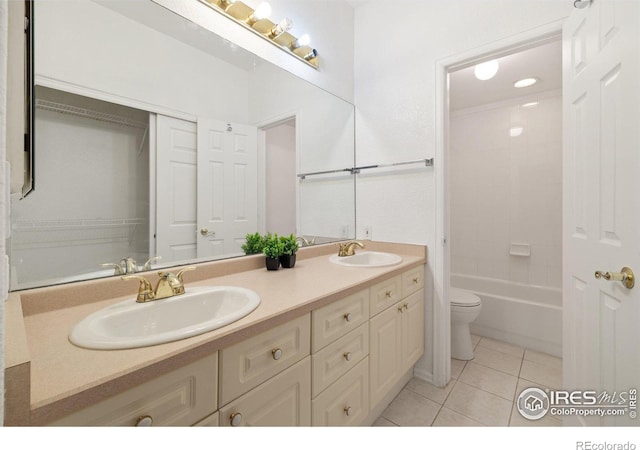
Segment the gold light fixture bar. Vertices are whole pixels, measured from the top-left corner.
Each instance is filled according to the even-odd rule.
[[[298,41],[305,39],[300,39],[287,32],[287,29],[291,27],[291,21],[286,18],[277,24],[266,18],[262,18],[259,10],[260,6],[255,10],[240,1],[228,0],[200,0],[200,2],[206,5],[242,26],[260,36],[277,47],[317,70],[319,66],[319,58],[316,50],[308,45],[300,45]]]

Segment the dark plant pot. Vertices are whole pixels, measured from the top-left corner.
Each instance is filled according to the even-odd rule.
[[[267,270],[278,270],[280,265],[280,261],[279,258],[275,258],[265,257],[266,266]]]
[[[293,268],[295,265],[296,259],[296,255],[295,253],[291,255],[284,255],[280,256],[280,262],[283,268]]]

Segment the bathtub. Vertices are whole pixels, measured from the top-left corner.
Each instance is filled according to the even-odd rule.
[[[482,308],[480,315],[471,325],[471,333],[500,340],[537,351],[561,357],[562,349],[562,289],[529,285],[495,279],[458,274],[451,274],[451,286],[473,292],[481,298]]]

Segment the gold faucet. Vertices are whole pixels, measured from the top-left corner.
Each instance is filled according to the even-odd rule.
[[[134,275],[124,276],[120,278],[126,280],[135,279],[141,282],[140,284],[136,302],[142,303],[180,295],[185,293],[184,284],[182,276],[184,272],[197,269],[193,266],[189,266],[181,270],[176,274],[168,272],[157,272],[160,278],[154,291],[149,281],[145,277]]]
[[[356,241],[350,241],[345,243],[339,244],[339,248],[338,255],[340,257],[348,256],[352,256],[355,255],[355,247],[356,245],[360,247],[361,248],[365,248],[364,244],[360,242]]]

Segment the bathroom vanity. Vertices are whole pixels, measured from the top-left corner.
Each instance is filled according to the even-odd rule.
[[[7,305],[7,324],[5,425],[97,425],[312,426],[368,425],[372,423],[412,376],[413,366],[424,352],[424,281],[426,250],[424,246],[366,242],[367,249],[401,255],[401,263],[384,267],[347,267],[329,262],[338,245],[331,244],[299,249],[297,267],[268,273],[261,256],[198,264],[196,271],[185,274],[185,288],[216,285],[237,286],[258,292],[262,301],[254,311],[234,323],[200,335],[164,344],[124,350],[90,350],[72,345],[67,338],[72,327],[90,313],[128,298],[135,303],[135,286],[117,278],[97,280],[12,293]]]

